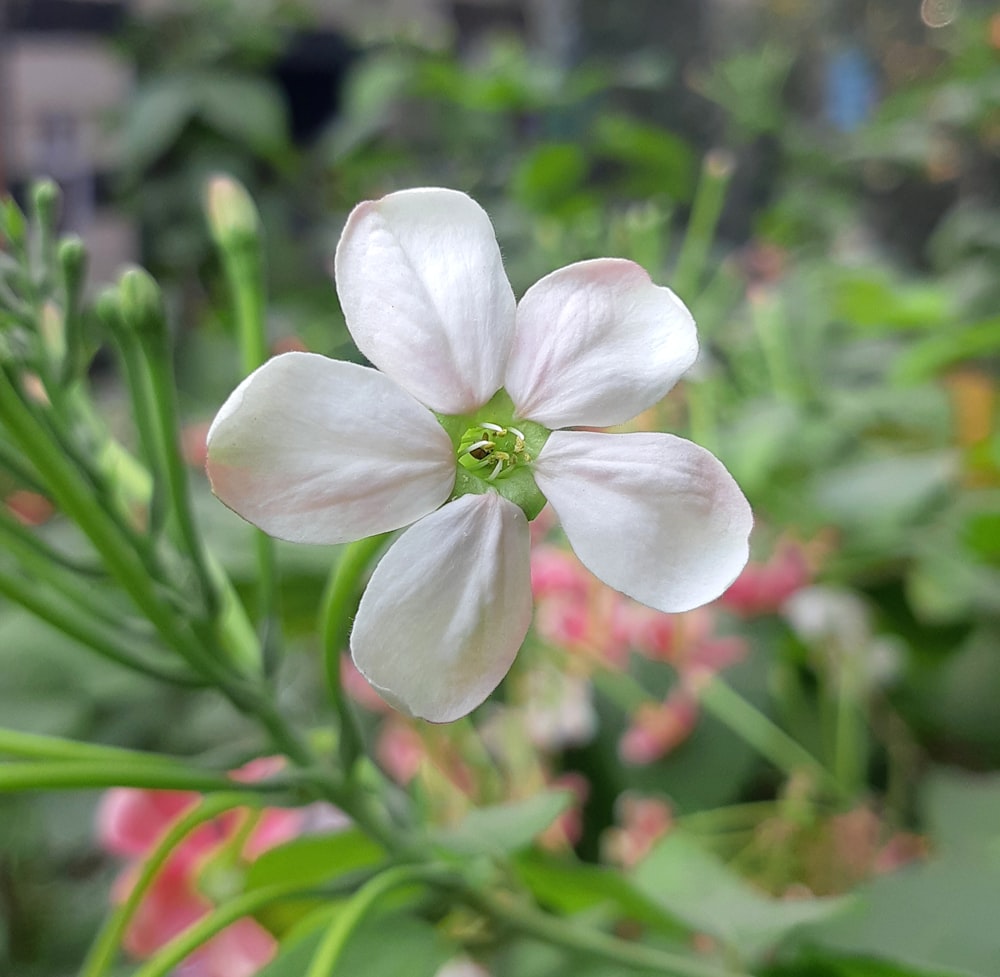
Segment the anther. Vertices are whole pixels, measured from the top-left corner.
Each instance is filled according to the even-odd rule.
[[[480,440],[468,446],[461,451],[459,456],[467,454],[472,454],[481,449],[491,449],[495,447],[495,443],[488,440]]]

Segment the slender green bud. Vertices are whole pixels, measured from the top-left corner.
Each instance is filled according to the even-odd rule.
[[[49,179],[43,179],[36,182],[31,189],[31,199],[34,211],[41,228],[50,231],[54,230],[60,198],[60,191],[55,182]]]
[[[89,258],[86,247],[82,239],[75,235],[71,235],[61,241],[57,251],[57,256],[63,279],[68,301],[77,302],[84,288]]]
[[[136,267],[124,272],[119,285],[120,311],[124,323],[140,333],[153,334],[163,334],[165,327],[165,312],[161,290],[155,280],[143,269]]]
[[[84,319],[82,315],[83,299],[89,261],[89,255],[82,239],[74,235],[61,240],[57,248],[57,261],[61,275],[64,297],[64,313],[63,318],[65,354],[63,360],[64,366],[63,379],[68,380],[73,376],[83,372],[86,367],[87,357]]]
[[[257,244],[259,232],[259,217],[253,201],[243,185],[231,177],[221,174],[210,177],[205,190],[205,209],[210,232],[215,243],[223,250]]]
[[[95,309],[100,319],[112,330],[120,321],[121,315],[118,289],[110,286],[102,290],[95,303]]]

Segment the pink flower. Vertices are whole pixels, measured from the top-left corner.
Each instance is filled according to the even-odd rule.
[[[619,826],[608,830],[603,838],[605,858],[626,868],[631,868],[641,861],[670,829],[673,823],[673,815],[670,805],[660,798],[639,796],[628,793],[621,795],[616,805],[616,816]]]
[[[698,715],[698,704],[696,699],[682,684],[671,691],[665,702],[645,705],[638,710],[619,743],[619,754],[624,762],[636,765],[645,765],[661,758],[674,749],[690,735],[697,723]]]
[[[230,810],[190,831],[172,851],[150,885],[131,920],[123,941],[126,951],[137,958],[148,957],[213,910],[213,902],[200,886],[203,871],[214,858],[222,856],[226,845],[238,839],[249,817],[257,820],[233,857],[246,866],[263,852],[314,828],[341,828],[343,816],[322,804],[307,808],[295,809],[268,808],[258,813],[245,809]],[[105,793],[97,813],[97,832],[100,843],[109,852],[131,858],[113,888],[112,897],[117,903],[127,898],[136,881],[144,857],[156,847],[167,830],[199,801],[199,795],[189,792],[115,788]],[[186,959],[179,972],[184,977],[249,977],[270,960],[277,946],[272,935],[252,919],[246,917],[228,926]],[[282,758],[260,758],[231,773],[234,780],[247,782],[258,781],[276,773],[283,766]]]
[[[719,600],[727,608],[744,617],[750,617],[776,613],[789,597],[810,583],[812,575],[804,550],[799,544],[786,540],[779,544],[775,551],[766,562],[751,561]]]

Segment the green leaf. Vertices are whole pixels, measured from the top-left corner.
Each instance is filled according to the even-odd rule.
[[[426,921],[404,913],[372,915],[365,919],[351,937],[340,963],[332,977],[434,977],[443,964],[458,953],[457,948],[452,945]],[[258,973],[256,977],[301,977],[307,969],[325,928],[333,918],[333,913],[328,910],[314,915],[306,932],[282,945],[276,958]]]
[[[124,124],[123,151],[126,166],[135,171],[145,169],[167,152],[180,136],[184,128],[197,109],[198,97],[195,87],[188,76],[175,76],[165,75],[146,85],[133,95]]]
[[[924,282],[909,283],[898,281],[881,269],[847,272],[835,286],[834,310],[837,316],[856,326],[877,330],[927,329],[945,326],[954,315],[953,300],[948,291],[938,285]]]
[[[691,199],[696,181],[697,165],[695,156],[689,145],[673,133],[659,127],[640,122],[619,114],[605,114],[596,120],[593,130],[596,154],[621,166],[623,190],[637,197],[666,196],[674,200],[686,201]]]
[[[1000,774],[978,775],[955,769],[939,768],[926,779],[921,799],[925,823],[941,850],[956,851],[978,850],[987,853],[987,857],[1000,858]]]
[[[466,855],[489,854],[503,855],[528,847],[540,833],[571,805],[574,796],[568,791],[553,790],[540,792],[526,799],[489,807],[474,809],[456,826],[436,832],[432,838],[440,847],[455,854]]]
[[[668,935],[678,936],[689,931],[673,915],[667,912],[623,875],[608,868],[565,859],[558,859],[540,852],[528,852],[516,861],[515,867],[518,875],[540,904],[567,915],[602,906],[610,906],[621,916],[634,920]]]
[[[952,327],[946,334],[932,336],[916,345],[898,359],[891,377],[897,382],[911,383],[923,381],[958,363],[987,356],[995,356],[1000,350],[1000,317],[992,317],[964,327]]]
[[[802,937],[826,949],[848,954],[879,958],[912,967],[917,974],[942,974],[966,977],[995,977],[1000,956],[1000,937],[997,930],[997,896],[1000,891],[1000,859],[964,853],[944,860],[910,867],[891,876],[876,879],[857,893],[857,902],[840,918],[808,930]]]
[[[548,143],[535,148],[524,155],[512,175],[511,189],[516,199],[531,211],[549,213],[563,212],[587,201],[579,195],[587,177],[588,163],[583,150],[575,143]]]
[[[925,819],[942,857],[924,864],[914,864],[893,875],[875,879],[859,892],[857,902],[843,916],[809,928],[802,938],[825,949],[902,964],[918,975],[976,977],[995,977],[1000,956],[1000,935],[997,930],[997,902],[1000,891],[1000,775],[974,776],[962,771],[941,769],[930,774],[921,799]]]
[[[263,79],[249,75],[210,73],[199,79],[200,114],[206,123],[223,135],[266,157],[276,156],[284,149],[288,140],[287,108],[284,101],[273,84]]]
[[[380,863],[385,857],[384,850],[360,831],[352,828],[335,834],[302,837],[264,852],[250,867],[246,880],[247,890],[264,887],[281,882],[300,881],[304,888],[325,883],[349,872],[370,868]]]
[[[861,459],[830,472],[824,472],[816,484],[815,504],[824,515],[836,524],[853,527],[883,527],[888,524],[901,525],[920,516],[928,505],[945,496],[956,472],[956,458],[950,451],[903,455],[891,454]]]
[[[828,918],[842,911],[846,903],[845,899],[826,899],[776,900],[758,891],[736,875],[720,860],[703,849],[681,830],[669,834],[636,869],[633,876],[637,886],[667,911],[696,930],[718,938],[747,960],[758,959],[776,948],[791,931],[804,924]]]

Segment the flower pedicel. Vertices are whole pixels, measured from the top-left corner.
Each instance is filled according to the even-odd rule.
[[[507,674],[532,619],[528,522],[549,501],[579,559],[608,585],[662,612],[686,611],[720,596],[746,563],[752,514],[738,486],[716,458],[691,442],[663,433],[608,434],[563,429],[621,424],[659,401],[694,362],[698,349],[694,322],[683,303],[631,261],[607,258],[580,262],[550,273],[516,303],[487,214],[466,194],[447,189],[414,189],[362,203],[350,215],[336,252],[336,284],[348,329],[375,369],[298,351],[276,356],[244,380],[224,404],[209,430],[207,467],[214,491],[225,504],[269,534],[300,543],[339,544],[410,526],[380,559],[360,603],[350,640],[354,663],[386,700],[409,714],[440,723],[460,718],[481,703]]]

